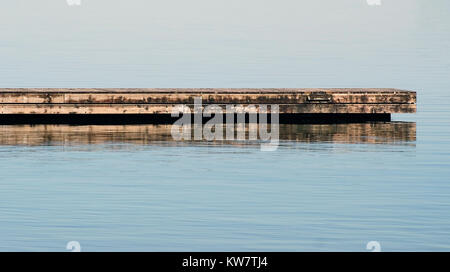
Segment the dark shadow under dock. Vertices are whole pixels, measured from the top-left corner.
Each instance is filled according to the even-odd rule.
[[[0,115],[0,125],[35,124],[60,124],[83,125],[115,125],[138,124],[173,124],[180,117],[173,117],[168,114],[78,114],[8,114],[6,115]],[[279,114],[279,124],[322,124],[345,123],[383,122],[391,121],[391,114],[331,114],[325,113],[319,114],[316,113],[312,114]],[[203,122],[207,122],[210,118],[203,117]],[[247,113],[246,122],[248,123],[250,119]],[[267,115],[268,122],[271,122],[270,118],[270,114]],[[225,123],[226,119],[224,115],[223,119]],[[234,118],[236,123],[237,117]],[[191,120],[195,120],[192,116]]]

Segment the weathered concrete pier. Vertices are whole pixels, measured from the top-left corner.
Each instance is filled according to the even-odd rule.
[[[100,89],[37,88],[13,89],[3,88],[0,91],[0,122],[14,123],[15,121],[22,123],[44,120],[59,122],[74,120],[86,120],[94,118],[107,121],[113,119],[143,120],[144,119],[156,121],[161,120],[170,115],[174,107],[181,104],[193,107],[194,98],[202,97],[202,106],[213,104],[222,106],[225,110],[225,105],[279,105],[280,115],[307,117],[334,118],[341,116],[351,121],[351,119],[385,120],[389,118],[391,113],[416,113],[416,92],[393,89],[376,89],[364,88],[342,89],[246,89],[185,89],[181,88],[165,89],[130,88],[124,89],[116,88]]]

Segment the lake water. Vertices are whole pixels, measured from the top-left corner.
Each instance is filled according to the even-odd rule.
[[[68,241],[79,241],[83,251],[364,251],[368,241],[379,241],[383,251],[450,251],[450,33],[449,0],[382,0],[382,6],[369,6],[365,0],[279,1],[215,1],[205,0],[143,1],[82,0],[81,6],[68,6],[65,1],[16,0],[3,2],[0,12],[0,87],[328,87],[390,87],[418,91],[418,113],[410,115],[393,115],[393,122],[372,124],[306,125],[280,125],[280,148],[271,152],[262,152],[257,144],[244,142],[175,142],[170,135],[170,126],[158,125],[126,126],[0,126],[0,251],[64,251]]]

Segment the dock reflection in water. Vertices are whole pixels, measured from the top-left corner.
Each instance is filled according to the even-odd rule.
[[[96,125],[80,126],[58,125],[16,125],[12,126],[0,126],[0,145],[26,145],[30,146],[49,145],[55,146],[118,143],[123,143],[141,145],[153,144],[170,145],[176,145],[182,142],[174,140],[171,134],[172,125],[130,125],[110,126]],[[287,124],[280,124],[279,131],[280,142],[300,142],[307,143],[322,142],[356,144],[360,143],[371,144],[400,144],[415,145],[416,137],[416,122],[388,122],[383,123],[337,124],[301,124],[297,125]],[[227,140],[210,142],[206,141],[183,141],[183,144],[235,145],[242,146],[252,145],[253,141],[231,141]]]

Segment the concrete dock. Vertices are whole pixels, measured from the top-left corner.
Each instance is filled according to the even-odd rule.
[[[225,105],[279,105],[280,115],[289,115],[302,114],[319,116],[333,114],[361,116],[389,116],[393,113],[416,113],[416,92],[391,89],[354,88],[350,89],[285,89],[186,89],[182,88],[166,89],[133,88],[121,89],[104,89],[36,88],[13,89],[15,88],[0,88],[0,119],[8,119],[8,116],[18,116],[22,119],[33,116],[54,115],[60,116],[67,115],[104,115],[171,115],[173,107],[181,104],[193,107],[194,98],[201,97],[203,106],[214,104],[222,106],[225,111]]]

